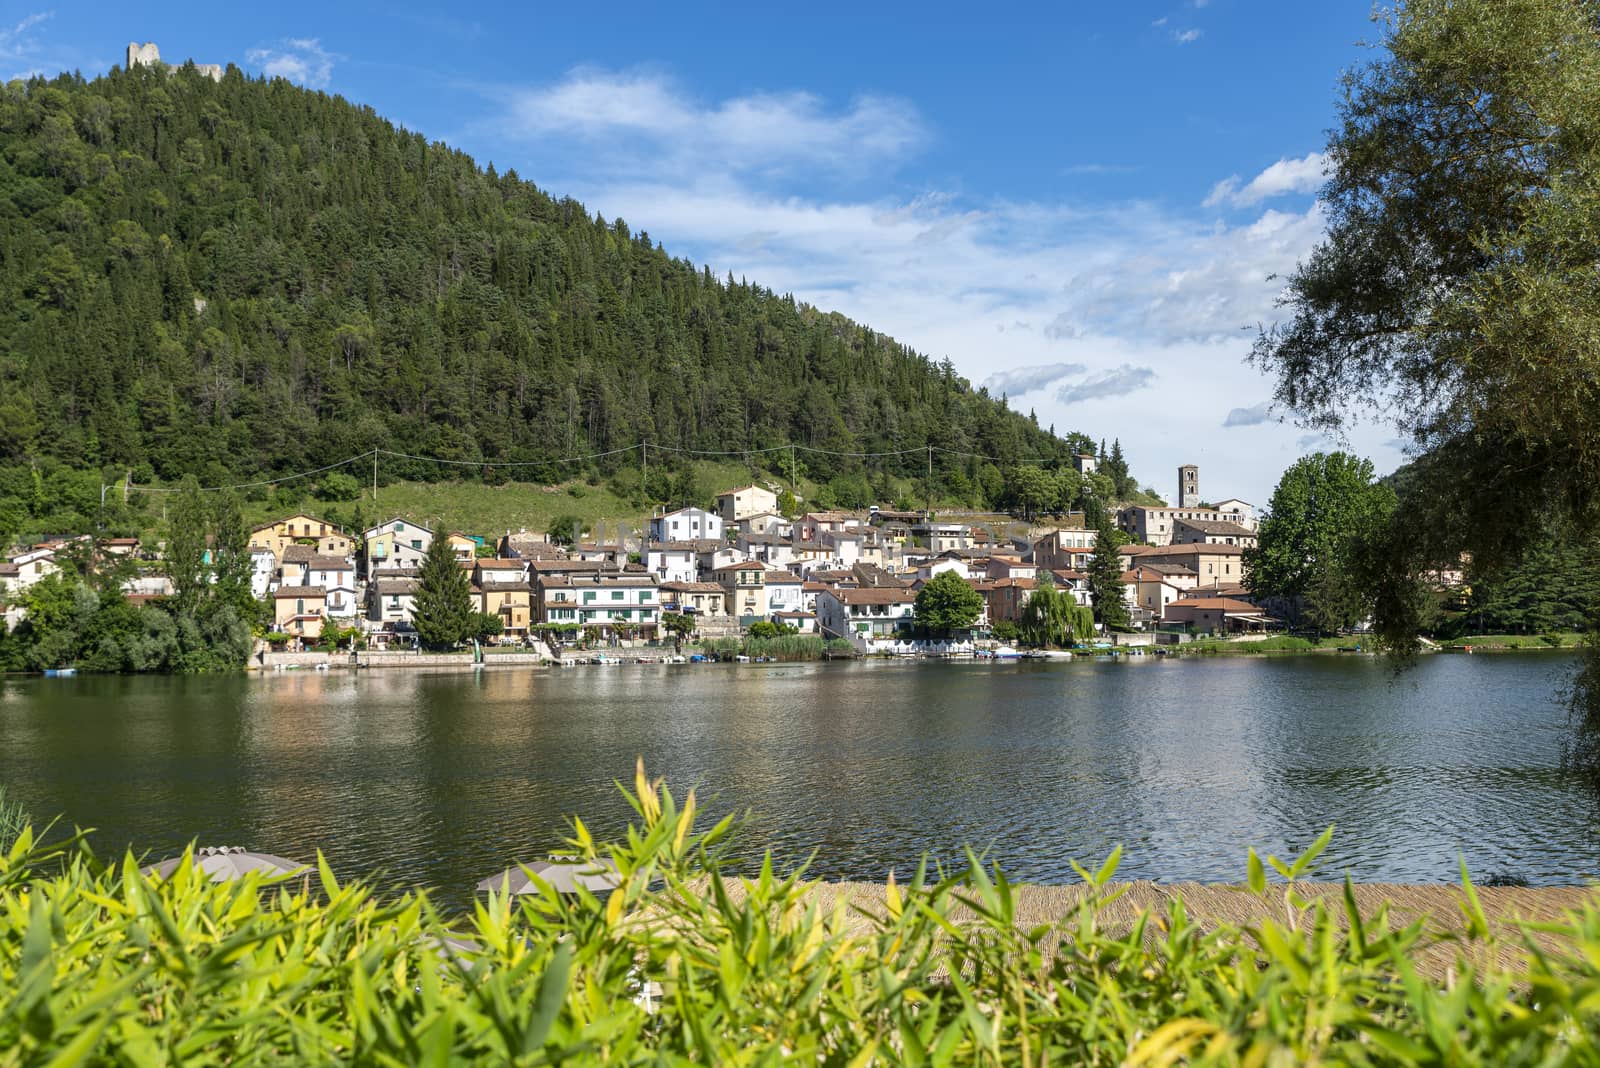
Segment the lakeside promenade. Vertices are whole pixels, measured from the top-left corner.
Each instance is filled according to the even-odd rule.
[[[1304,899],[1320,899],[1342,928],[1347,925],[1343,883],[1305,881],[1271,884],[1262,896],[1239,884],[1163,883],[1140,880],[1110,884],[1108,890],[1122,895],[1099,910],[1099,924],[1110,933],[1127,933],[1143,915],[1151,918],[1146,938],[1152,945],[1167,934],[1163,920],[1174,901],[1181,901],[1189,919],[1206,932],[1223,925],[1247,927],[1268,919],[1286,922],[1285,892],[1292,889]],[[1512,968],[1525,955],[1516,925],[1559,922],[1588,905],[1600,905],[1600,885],[1522,887],[1474,886],[1496,942],[1495,964]],[[1465,930],[1466,892],[1457,884],[1354,883],[1353,894],[1364,923],[1369,923],[1386,909],[1391,929],[1422,920],[1431,934],[1448,935]],[[1012,884],[1017,927],[1026,930],[1041,925],[1052,925],[1075,912],[1091,891],[1087,884],[1049,885]],[[824,914],[842,900],[862,925],[867,922],[861,914],[885,915],[885,883],[825,882],[814,885],[809,894]],[[1447,941],[1419,949],[1409,960],[1420,973],[1432,979],[1445,979],[1456,963],[1457,945]],[[954,923],[972,922],[976,914],[965,905],[956,905],[950,917]],[[1530,933],[1533,942],[1552,949],[1558,942],[1542,933]]]

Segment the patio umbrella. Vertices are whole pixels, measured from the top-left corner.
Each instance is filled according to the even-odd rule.
[[[540,892],[531,875],[535,875],[561,894],[575,893],[581,888],[594,892],[613,889],[620,884],[615,868],[609,862],[572,859],[553,859],[525,865],[520,865],[477,883],[478,892],[498,891],[505,885],[513,895]]]
[[[277,856],[247,851],[241,847],[204,847],[194,851],[192,858],[193,865],[216,882],[240,877],[249,872],[260,872],[268,877],[293,874],[311,870],[310,866]],[[167,879],[176,871],[184,858],[173,857],[143,868],[143,874]]]

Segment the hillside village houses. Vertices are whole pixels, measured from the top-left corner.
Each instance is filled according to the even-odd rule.
[[[847,641],[861,653],[903,649],[910,638],[917,592],[940,573],[953,572],[980,593],[984,607],[972,635],[982,637],[995,624],[1018,622],[1043,578],[1085,606],[1096,535],[1077,515],[1043,527],[997,529],[913,512],[813,510],[788,518],[777,513],[774,489],[754,484],[718,493],[716,511],[694,507],[656,511],[639,532],[597,532],[595,541],[564,548],[542,532],[522,530],[491,540],[460,531],[438,532],[398,515],[354,534],[314,515],[299,513],[255,527],[249,534],[253,592],[272,604],[273,627],[294,645],[317,643],[326,627],[358,626],[376,648],[410,643],[419,569],[434,537],[445,537],[470,580],[474,609],[500,620],[502,644],[665,640],[660,617],[669,612],[692,616],[701,635],[732,636],[760,621]],[[1126,601],[1137,628],[1200,632],[1262,629],[1276,624],[1251,601],[1243,585],[1243,553],[1256,543],[1255,509],[1237,498],[1206,505],[1198,496],[1198,467],[1180,468],[1180,507],[1138,506],[1122,509],[1117,522],[1134,539],[1119,550]],[[57,569],[62,540],[29,546],[0,565],[0,597],[10,626],[21,618],[17,595]],[[153,553],[131,591],[147,597],[169,592]],[[120,539],[103,545],[105,552],[139,554],[136,540]]]
[[[361,563],[363,575],[370,576],[378,571],[400,569],[420,568],[434,537],[432,530],[397,517],[361,533],[363,552]]]

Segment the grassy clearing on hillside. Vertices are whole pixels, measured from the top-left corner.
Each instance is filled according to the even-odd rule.
[[[587,524],[623,525],[630,530],[643,530],[655,506],[643,490],[644,472],[630,467],[604,477],[593,475],[553,485],[519,482],[492,485],[479,481],[385,482],[381,470],[376,500],[372,497],[369,472],[355,464],[344,471],[362,482],[362,496],[355,501],[333,502],[318,499],[314,480],[295,481],[245,492],[244,516],[252,525],[301,511],[351,527],[358,516],[368,524],[398,516],[428,526],[490,537],[521,529],[545,531],[557,517],[576,516]],[[692,483],[708,507],[718,492],[752,483],[789,488],[788,474],[733,461],[695,461]],[[168,494],[148,492],[134,496],[144,512],[143,536],[159,540],[165,536],[164,504]],[[884,505],[911,499],[920,508],[919,487],[909,479],[888,479],[881,488],[889,494]],[[795,488],[802,507],[814,507],[824,488],[821,482],[802,476]],[[933,502],[935,510],[966,510],[968,503],[945,499]]]

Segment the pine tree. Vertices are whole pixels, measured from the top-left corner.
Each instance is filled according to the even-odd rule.
[[[420,643],[426,648],[447,649],[454,647],[472,635],[474,618],[470,584],[466,573],[458,564],[453,550],[445,536],[435,536],[425,557],[414,602],[413,619]]]
[[[1088,578],[1095,619],[1107,630],[1125,628],[1129,621],[1124,585],[1121,581],[1122,569],[1118,549],[1121,544],[1120,534],[1103,515],[1097,530],[1095,551],[1092,557],[1088,573]]]
[[[1121,448],[1120,439],[1114,439],[1112,445],[1110,456],[1106,465],[1107,473],[1112,478],[1116,497],[1120,500],[1125,499],[1129,494],[1129,476],[1128,467]]]

